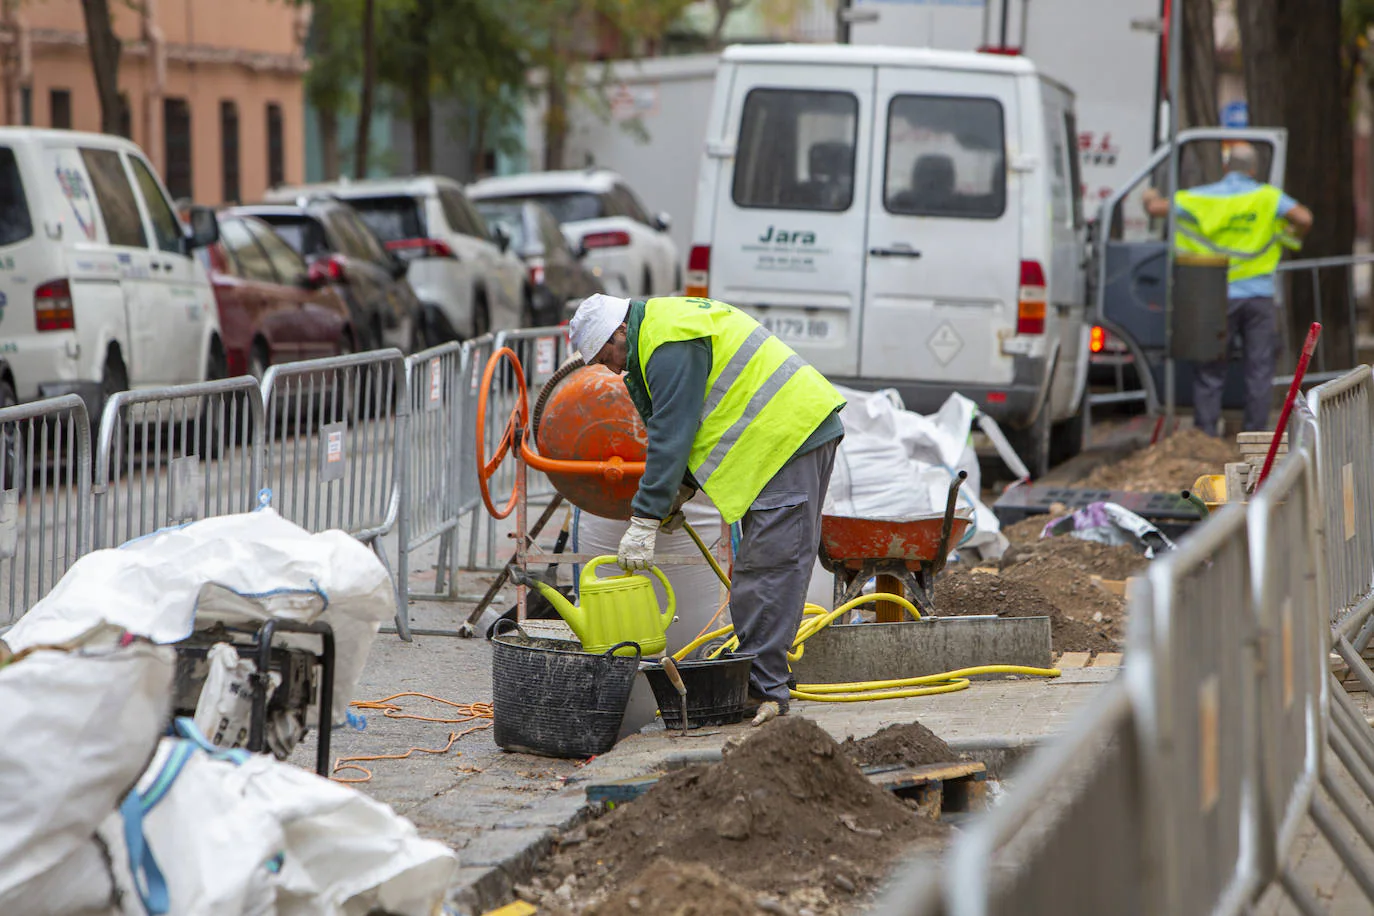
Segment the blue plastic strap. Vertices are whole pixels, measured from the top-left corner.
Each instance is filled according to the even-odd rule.
[[[195,724],[193,719],[186,717],[176,717],[174,724],[177,733],[213,758],[239,764],[248,760],[250,755],[242,749],[231,749],[221,748],[211,743]]]

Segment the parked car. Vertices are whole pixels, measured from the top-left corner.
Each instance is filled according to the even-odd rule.
[[[909,409],[931,414],[955,391],[1010,428],[1022,457],[1036,478],[1049,467],[1052,433],[1063,459],[1078,449],[1090,346],[1085,285],[1088,248],[1082,213],[1073,93],[1019,56],[878,47],[778,45],[729,47],[722,56],[701,170],[687,285],[688,295],[708,295],[745,308],[835,382],[866,390],[896,388]]]
[[[210,273],[217,302],[229,374],[249,374],[261,379],[268,366],[276,363],[356,352],[358,345],[349,308],[339,292],[329,284],[325,266],[318,262],[311,267],[263,221],[248,216],[225,214],[219,218],[220,241],[198,252]]]
[[[441,176],[419,176],[411,178],[350,181],[309,186],[308,192],[328,194],[351,205],[386,246],[409,264],[408,278],[424,306],[426,341],[431,344],[474,337],[493,329],[519,327],[528,303],[524,269],[519,260],[507,250],[507,242],[492,236],[457,182]],[[269,192],[269,200],[300,192],[285,188]]]
[[[191,254],[194,246],[212,244],[218,237],[213,210],[192,208],[189,231],[177,218],[160,178],[136,145],[119,137],[66,131],[0,127],[0,355],[7,363],[0,378],[19,402],[74,392],[83,398],[94,420],[110,394],[125,389],[188,383],[225,376],[225,357],[211,283],[205,271]]]
[[[516,202],[532,200],[546,207],[556,217],[574,250],[587,249],[587,265],[600,269],[602,282],[615,294],[630,297],[665,294],[682,289],[682,269],[677,248],[668,233],[670,218],[665,212],[651,218],[638,198],[619,175],[606,169],[595,168],[581,171],[556,171],[484,179],[468,186],[468,193],[474,202]]]
[[[256,217],[266,223],[312,267],[319,264],[329,284],[348,304],[357,347],[362,351],[392,346],[410,354],[421,346],[421,304],[405,278],[406,265],[387,250],[350,206],[325,197],[304,197],[296,204],[238,206],[225,212],[231,215]]]
[[[529,312],[522,320],[528,326],[552,326],[564,320],[582,299],[597,292],[606,292],[597,271],[585,265],[586,249],[575,252],[570,246],[557,221],[547,209],[533,201],[518,202],[480,201],[475,206],[493,233],[503,233],[510,241],[510,248],[526,266],[529,291]]]

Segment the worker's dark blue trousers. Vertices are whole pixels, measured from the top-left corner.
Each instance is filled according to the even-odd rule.
[[[1228,334],[1231,339],[1239,337],[1241,341],[1244,373],[1245,399],[1243,426],[1244,431],[1267,430],[1272,396],[1272,388],[1277,352],[1280,342],[1277,310],[1273,297],[1253,297],[1230,300],[1228,310]],[[1227,359],[1197,365],[1194,374],[1194,424],[1200,431],[1213,436],[1218,436],[1223,390],[1227,372]]]
[[[787,653],[801,623],[805,599],[816,560],[820,536],[820,517],[839,441],[835,439],[792,459],[768,482],[742,519],[742,535],[731,581],[730,615],[740,642],[739,653],[756,654],[750,676],[750,694],[775,701],[785,710],[789,702]]]

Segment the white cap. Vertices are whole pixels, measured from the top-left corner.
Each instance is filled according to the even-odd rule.
[[[569,324],[569,332],[572,345],[586,361],[592,360],[611,338],[618,327],[626,321],[631,300],[598,293],[588,297],[579,305]]]

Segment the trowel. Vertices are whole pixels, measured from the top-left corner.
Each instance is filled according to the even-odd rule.
[[[679,671],[671,656],[665,654],[662,658],[662,664],[664,671],[670,682],[679,694],[681,706],[682,726],[681,737],[701,737],[719,734],[719,731],[703,731],[690,736],[688,730],[688,713],[686,688]]]

